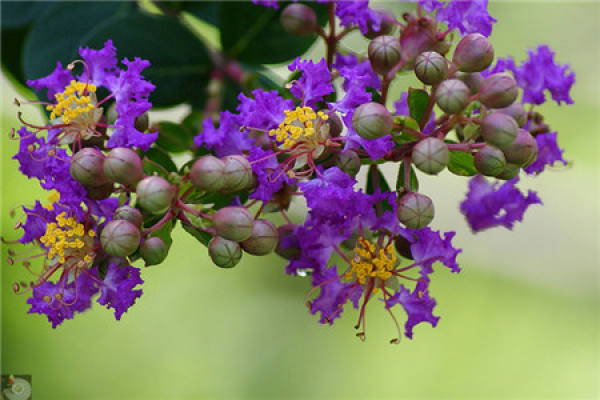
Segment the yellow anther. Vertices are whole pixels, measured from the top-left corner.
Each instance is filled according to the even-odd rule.
[[[345,278],[349,280],[355,280],[362,284],[366,283],[367,278],[372,277],[376,277],[382,280],[390,279],[391,275],[396,263],[396,256],[392,245],[377,249],[375,245],[361,237],[358,241],[357,245],[354,251],[355,256],[351,262],[351,269],[345,274]]]
[[[315,126],[317,118],[319,117],[323,120],[327,119],[327,116],[322,112],[315,113],[312,108],[304,106],[306,107],[298,107],[294,110],[284,110],[285,117],[284,121],[280,123],[277,129],[273,129],[269,131],[269,136],[275,136],[276,140],[283,143],[283,148],[289,148],[294,146],[304,138],[309,137],[315,134]]]
[[[92,84],[72,80],[62,93],[55,94],[56,105],[49,105],[45,108],[51,112],[51,120],[60,116],[66,125],[76,118],[81,114],[91,110],[96,107],[92,102],[92,98],[87,94],[96,92],[96,86]]]
[[[96,235],[93,230],[87,230],[87,237],[85,227],[73,217],[67,217],[66,212],[63,212],[56,216],[56,222],[47,223],[45,234],[40,238],[40,242],[47,248],[47,258],[50,260],[56,260],[60,263],[69,263],[69,265],[88,265],[91,260],[89,254],[89,250],[93,244],[92,238]],[[82,259],[85,263],[80,263]]]

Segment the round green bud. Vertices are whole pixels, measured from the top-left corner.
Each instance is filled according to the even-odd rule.
[[[449,152],[446,144],[440,139],[431,137],[422,140],[417,143],[413,149],[412,154],[412,159],[416,167],[420,170],[428,174],[435,175],[442,171],[448,163],[449,159]]]
[[[519,130],[518,125],[512,117],[504,113],[498,112],[493,112],[488,114],[482,119],[480,127],[483,138],[485,142],[500,149],[510,146],[515,140]]]
[[[251,164],[244,156],[238,155],[231,155],[223,158],[224,166],[224,181],[223,190],[234,192],[240,191],[250,187],[253,184],[254,180]]]
[[[453,58],[453,63],[459,71],[466,72],[480,72],[484,70],[492,63],[494,56],[494,51],[492,46],[486,37],[478,33],[473,33],[464,37],[458,44],[455,50]]]
[[[355,176],[359,172],[361,165],[360,159],[356,152],[352,150],[346,150],[337,154],[335,161],[338,168],[350,176]]]
[[[111,181],[128,186],[134,185],[144,177],[142,161],[136,152],[127,148],[114,148],[109,152],[104,161],[103,166],[104,175]]]
[[[140,181],[137,185],[136,189],[137,201],[143,209],[152,213],[159,213],[164,211],[169,208],[175,195],[175,188],[165,179],[159,176],[149,176]]]
[[[241,242],[242,248],[247,252],[254,255],[265,255],[271,253],[277,246],[279,239],[278,231],[274,224],[267,220],[256,220],[253,225],[252,234],[249,238]]]
[[[212,221],[217,234],[222,237],[233,241],[240,242],[247,239],[252,235],[254,223],[254,219],[251,213],[244,207],[229,206],[219,209],[214,215]]]
[[[500,174],[495,177],[498,179],[505,180],[509,180],[514,178],[515,177],[519,174],[520,168],[518,165],[507,163],[504,169]]]
[[[144,260],[147,266],[160,264],[164,261],[168,254],[169,249],[167,244],[159,237],[150,237],[143,242],[140,246],[140,255]]]
[[[391,132],[393,125],[393,119],[386,107],[379,103],[374,102],[370,102],[360,105],[355,111],[352,118],[352,125],[357,134],[363,138],[368,139],[377,139],[389,134]]]
[[[469,73],[456,71],[454,75],[458,79],[465,83],[469,89],[472,95],[478,92],[480,87],[483,80],[479,72]]]
[[[140,243],[141,235],[139,229],[133,224],[128,221],[122,220],[114,220],[107,223],[102,230],[100,237],[102,247],[105,253],[115,257],[126,257],[135,252]]]
[[[225,180],[225,162],[211,155],[205,155],[195,161],[189,172],[189,177],[192,184],[198,189],[211,192],[215,192],[219,190],[223,187]]]
[[[498,112],[509,115],[517,122],[518,126],[522,128],[526,124],[528,119],[528,115],[524,108],[522,104],[518,102],[514,102],[514,103],[507,107],[494,110]]]
[[[537,155],[538,150],[536,141],[530,133],[526,130],[520,129],[514,142],[509,146],[502,149],[504,153],[506,160],[510,163],[522,166],[532,162],[531,159]]]
[[[411,192],[403,195],[398,202],[397,213],[398,220],[407,227],[413,229],[420,229],[428,225],[433,220],[434,214],[434,208],[433,203],[429,197],[418,193]]]
[[[144,132],[148,129],[149,125],[149,117],[148,112],[143,113],[143,114],[136,117],[134,123],[134,128],[140,132]]]
[[[371,41],[368,47],[368,56],[372,69],[377,73],[382,74],[386,74],[401,60],[401,52],[399,39],[393,36],[383,35],[377,37]]]
[[[315,12],[309,7],[303,4],[291,4],[285,7],[280,16],[280,21],[285,31],[293,35],[302,36],[315,32],[317,25],[317,20]]]
[[[468,103],[470,91],[466,84],[460,80],[456,79],[450,79],[444,81],[438,86],[435,97],[437,105],[444,111],[449,114],[456,114],[462,111]]]
[[[275,253],[283,258],[290,260],[300,257],[301,251],[298,246],[293,244],[282,249],[282,244],[286,238],[290,237],[294,234],[295,230],[295,226],[289,224],[277,227],[278,232],[279,240],[275,250]]]
[[[427,85],[434,85],[439,83],[445,79],[448,71],[448,67],[446,59],[437,52],[429,51],[420,54],[416,59],[414,68],[417,78]]]
[[[76,153],[72,158],[70,164],[70,174],[74,179],[83,185],[88,186],[99,186],[105,184],[106,181],[103,170],[104,154],[95,148],[83,148]]]
[[[483,175],[494,177],[502,173],[506,166],[506,160],[502,151],[494,147],[486,145],[479,150],[474,157],[474,164],[476,169]]]
[[[143,224],[143,217],[141,212],[137,209],[128,205],[124,205],[116,209],[113,215],[113,220],[125,220],[130,222],[135,225],[139,229],[141,229]]]
[[[92,200],[102,200],[106,199],[112,195],[114,187],[113,183],[108,182],[98,186],[84,186],[87,192],[87,197]]]
[[[384,9],[374,9],[371,11],[375,12],[383,17],[380,23],[379,30],[375,31],[373,27],[373,20],[369,19],[367,23],[367,27],[368,31],[364,36],[370,39],[374,39],[379,36],[383,35],[387,35],[391,34],[394,30],[395,26],[392,22],[395,18],[394,14],[388,10]]]
[[[234,241],[228,240],[219,236],[215,236],[209,243],[208,248],[208,252],[214,264],[222,268],[233,268],[238,264],[242,256],[242,251],[240,245]]]
[[[507,73],[497,73],[489,76],[483,81],[480,87],[478,100],[487,107],[492,108],[505,108],[512,104],[516,99],[518,95],[518,89],[517,84],[513,76]]]

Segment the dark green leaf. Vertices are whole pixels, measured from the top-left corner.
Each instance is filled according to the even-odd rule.
[[[2,30],[9,29],[20,28],[29,24],[39,16],[59,3],[47,1],[9,1],[2,3],[1,24]]]
[[[401,162],[400,165],[397,176],[396,185],[396,190],[401,191],[405,190],[404,183],[404,162]],[[419,183],[414,169],[411,165],[410,174],[410,179],[408,191],[417,192],[419,187]]]
[[[209,243],[213,236],[206,232],[199,230],[199,229],[187,224],[183,223],[181,224],[184,230],[190,234],[206,247]]]
[[[429,96],[425,90],[409,88],[407,100],[408,105],[409,109],[410,115],[414,120],[420,123],[422,119],[426,109],[429,102]]]
[[[168,177],[169,172],[177,172],[177,167],[173,161],[170,157],[165,151],[158,148],[150,148],[147,152],[143,154],[143,167],[145,175],[151,175],[155,173],[155,172],[164,177]]]
[[[193,135],[181,125],[168,121],[162,121],[158,123],[159,129],[159,135],[155,145],[171,153],[178,153],[191,150],[193,143]]]
[[[204,21],[212,25],[216,25],[218,21],[219,8],[220,4],[219,2],[209,1],[185,1],[181,10],[187,12]]]
[[[470,153],[455,151],[450,151],[450,157],[449,162],[447,167],[449,171],[456,175],[463,176],[472,176],[477,174],[479,172],[475,169],[474,162],[474,156]]]
[[[23,49],[23,44],[28,30],[25,26],[24,28],[8,29],[2,29],[1,34],[1,44],[2,42],[1,55],[3,70],[7,72],[21,84],[25,84],[25,77],[23,73],[22,57]]]
[[[385,177],[379,168],[375,165],[370,165],[367,176],[367,183],[366,190],[367,194],[373,194],[377,187],[383,192],[387,192],[391,191],[389,185],[386,180]]]

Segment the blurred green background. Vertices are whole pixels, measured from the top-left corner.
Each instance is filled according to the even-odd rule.
[[[542,108],[550,125],[559,132],[559,141],[573,167],[548,172],[535,179],[525,178],[520,186],[537,190],[545,205],[532,207],[514,231],[498,230],[471,235],[457,208],[466,191],[467,180],[447,174],[434,180],[423,178],[422,191],[432,196],[437,205],[435,228],[458,231],[455,244],[465,250],[459,257],[463,272],[453,276],[440,267],[430,290],[438,302],[435,313],[442,317],[437,328],[417,326],[413,341],[404,339],[398,347],[387,344],[394,333],[393,324],[381,307],[370,307],[366,343],[354,338],[355,311],[348,309],[333,327],[319,325],[302,304],[310,282],[284,275],[282,261],[274,256],[260,259],[247,256],[235,270],[216,269],[195,240],[178,231],[167,263],[143,271],[144,295],[119,323],[99,305],[53,331],[43,316],[26,314],[25,298],[13,295],[10,283],[28,275],[2,261],[2,334],[1,351],[2,373],[32,374],[35,399],[242,399],[285,398],[328,399],[472,398],[526,399],[541,398],[576,399],[600,397],[599,274],[599,214],[600,52],[600,4],[593,2],[491,2],[491,14],[499,20],[491,37],[497,56],[514,55],[518,61],[526,57],[526,48],[547,42],[557,53],[558,62],[570,63],[578,78],[572,94],[576,105],[568,107],[549,104]],[[15,125],[14,90],[2,77],[2,194],[2,234],[14,238],[9,209],[21,203],[31,204],[42,194],[37,183],[23,178],[10,158],[18,145],[5,135]],[[353,36],[347,46],[364,52],[361,39]],[[407,80],[394,85],[393,100],[406,88]],[[308,55],[320,58],[324,51],[319,43]],[[299,218],[305,205],[297,204]]]

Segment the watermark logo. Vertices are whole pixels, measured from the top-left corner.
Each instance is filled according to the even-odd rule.
[[[0,390],[0,399],[5,400],[32,400],[32,379],[31,375],[1,375]]]

